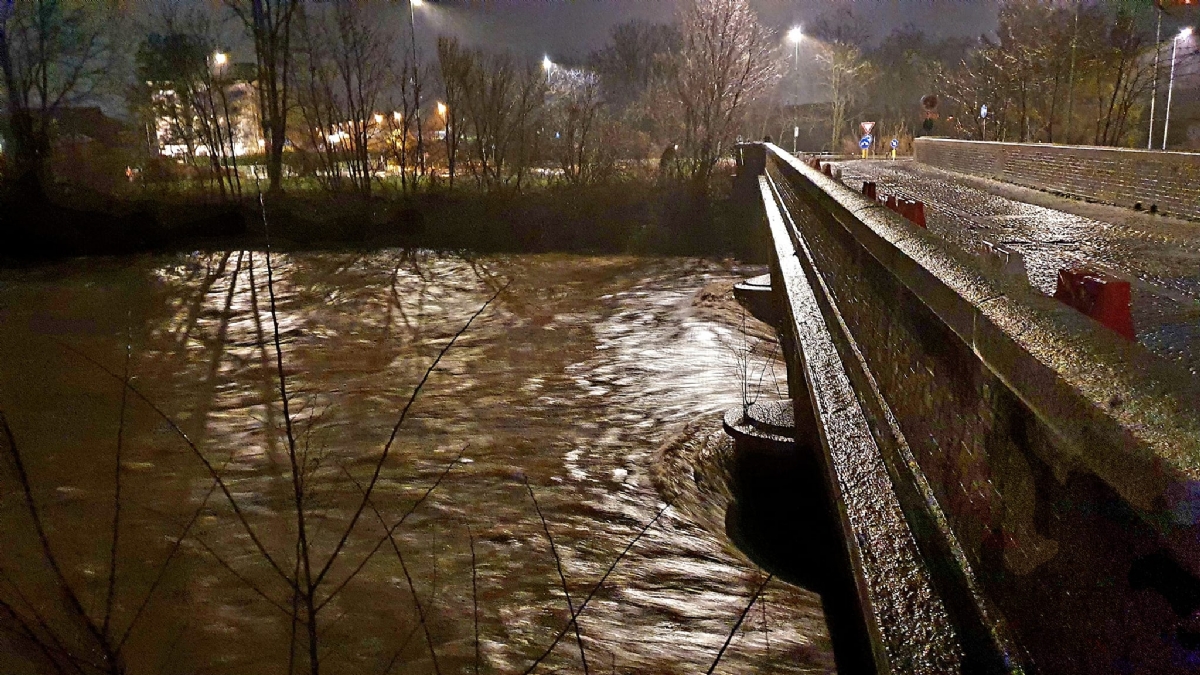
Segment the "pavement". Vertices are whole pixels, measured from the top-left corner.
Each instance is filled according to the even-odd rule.
[[[1200,376],[1200,222],[1170,218],[1113,206],[1073,200],[1001,182],[943,171],[908,160],[855,160],[839,162],[846,185],[857,190],[864,180],[876,180],[879,192],[924,201],[928,230],[972,252],[985,240],[1023,253],[1032,286],[1048,294],[1053,294],[1059,269],[1084,264],[1131,282],[1133,322],[1138,341],[1153,352],[1178,363],[1195,376]]]

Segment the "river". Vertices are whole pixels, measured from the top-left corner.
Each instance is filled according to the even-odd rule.
[[[302,495],[313,575],[337,552],[313,594],[322,605],[316,624],[322,671],[344,673],[521,673],[546,651],[571,617],[562,579],[577,610],[611,566],[613,570],[578,617],[583,656],[572,626],[537,671],[603,673],[706,673],[732,634],[714,673],[829,672],[835,668],[818,595],[774,578],[739,624],[739,618],[766,577],[725,535],[720,412],[740,403],[736,351],[747,343],[737,321],[694,301],[700,288],[763,271],[696,259],[530,255],[475,259],[416,251],[368,252],[275,254],[272,273],[295,453],[290,453],[280,395],[264,253],[232,252],[87,259],[0,273],[0,403],[20,448],[52,548],[91,620],[118,637],[134,622],[120,655],[130,673],[287,673],[292,642],[298,673],[307,671],[306,631],[289,618],[295,598],[284,579],[298,572],[296,494]],[[57,595],[7,457],[0,492],[1,599],[41,607],[47,629],[74,651],[87,641]],[[402,409],[438,352],[499,289],[495,299],[445,353],[400,425],[366,506],[339,548]],[[107,610],[118,436],[121,486],[116,579]],[[4,672],[22,672],[19,638],[0,632]],[[784,390],[782,368],[768,365],[756,385],[770,398]],[[122,414],[122,373],[128,368],[131,386]],[[389,541],[383,531],[411,511]],[[199,456],[223,479],[220,490]]]

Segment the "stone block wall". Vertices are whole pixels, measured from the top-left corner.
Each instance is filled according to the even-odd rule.
[[[914,142],[914,154],[916,161],[941,169],[988,178],[1077,198],[1093,200],[1130,208],[1140,201],[1146,209],[1156,204],[1160,213],[1200,220],[1200,153],[1165,152],[1111,148],[969,141],[935,138],[920,138]]]

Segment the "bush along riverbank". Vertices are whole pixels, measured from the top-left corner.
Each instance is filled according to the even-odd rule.
[[[751,261],[765,260],[766,246],[758,210],[731,200],[723,184],[703,194],[685,183],[656,184],[645,180],[599,185],[559,185],[528,192],[429,191],[415,194],[374,196],[296,191],[264,196],[271,229],[264,227],[257,193],[232,202],[175,196],[136,199],[77,193],[33,200],[10,188],[0,199],[0,258],[12,262],[84,255],[124,254],[147,251],[258,248],[270,242],[280,249],[412,247],[497,253],[565,252],[713,256],[729,256]]]

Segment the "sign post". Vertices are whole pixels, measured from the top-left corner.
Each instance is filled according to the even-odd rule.
[[[864,135],[860,141],[859,146],[862,152],[862,159],[868,159],[868,151],[871,145],[872,141],[872,137],[869,135]]]
[[[891,153],[891,159],[895,161],[897,150],[899,143],[898,139],[894,138],[890,141]]]
[[[797,142],[799,129],[798,126],[794,126],[793,133],[793,155],[795,155],[797,151]]]

